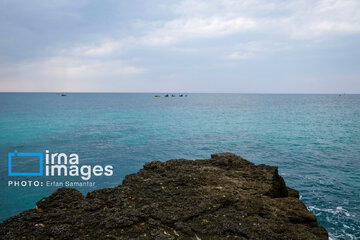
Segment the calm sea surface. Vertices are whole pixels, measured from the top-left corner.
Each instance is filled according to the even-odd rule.
[[[96,188],[113,187],[121,183],[125,175],[136,172],[148,161],[178,158],[196,159],[209,157],[211,153],[222,152],[233,152],[257,164],[262,163],[279,166],[279,171],[288,185],[299,190],[302,199],[310,210],[318,217],[318,222],[328,230],[332,239],[360,239],[360,95],[341,95],[229,94],[190,94],[184,97],[155,98],[153,94],[110,93],[106,94],[96,93],[71,93],[64,97],[54,93],[0,93],[0,221],[29,208],[34,208],[37,201],[54,191],[56,187],[7,187],[8,180],[35,180],[46,181],[56,179],[51,177],[8,177],[8,153],[17,150],[21,152],[43,152],[48,149],[52,152],[77,153],[80,158],[80,165],[114,165],[114,173],[112,177],[92,177],[96,184],[94,188],[78,188],[84,193]],[[24,169],[31,169],[35,165],[32,161],[21,163]],[[60,177],[55,180],[79,181],[74,177]]]

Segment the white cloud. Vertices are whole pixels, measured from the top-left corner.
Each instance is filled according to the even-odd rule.
[[[0,69],[0,77],[3,90],[14,89],[18,89],[20,86],[13,86],[15,82],[18,84],[20,83],[22,88],[25,88],[31,91],[41,91],[44,89],[51,89],[55,91],[67,90],[67,86],[70,86],[74,90],[78,84],[80,92],[92,87],[91,82],[95,79],[96,85],[107,82],[107,80],[119,78],[120,79],[129,78],[132,76],[141,74],[146,71],[146,69],[128,65],[121,61],[117,60],[110,60],[102,61],[91,59],[84,59],[68,57],[53,57],[43,60],[2,65]],[[27,83],[31,83],[31,85],[27,87]]]
[[[310,29],[315,31],[318,32],[342,32],[344,33],[349,32],[349,33],[353,32],[357,32],[360,30],[360,26],[357,24],[350,23],[346,22],[339,22],[321,21],[323,22],[318,22],[315,24],[311,25]]]
[[[238,52],[234,52],[224,57],[227,59],[236,60],[246,59],[250,59],[255,58],[255,54],[250,52],[243,52],[245,53],[240,52],[236,51]]]
[[[257,42],[256,41],[252,42],[246,42],[238,44],[235,47],[236,50],[229,54],[223,57],[226,59],[235,60],[239,60],[252,59],[256,58],[266,50],[261,42]]]
[[[101,55],[105,55],[113,53],[118,49],[119,45],[120,44],[114,41],[106,41],[99,46],[89,47],[84,49],[84,54],[92,56],[90,55],[96,56]]]
[[[235,33],[240,32],[246,31],[255,27],[257,23],[251,19],[247,18],[240,17],[232,18],[226,18],[218,16],[217,17],[203,18],[192,18],[176,19],[164,22],[165,23],[159,23],[157,27],[153,29],[140,40],[143,44],[150,45],[155,45],[170,44],[179,42],[186,40],[197,38],[201,38],[216,37],[223,36]]]
[[[127,50],[145,46],[163,46],[176,45],[181,43],[214,38],[225,38],[231,35],[241,34],[249,38],[261,35],[266,36],[262,41],[274,42],[288,41],[288,50],[291,46],[291,41],[306,40],[316,43],[335,35],[360,33],[360,1],[354,0],[297,0],[291,1],[269,0],[247,0],[243,1],[231,0],[222,1],[212,0],[185,0],[175,4],[166,5],[163,10],[173,11],[173,19],[150,21],[143,19],[135,19],[132,25],[135,31],[142,30],[135,36],[130,34],[121,39],[108,38],[96,44],[88,44],[71,49],[75,55],[80,55],[92,57],[100,57],[118,54],[125,49]],[[232,58],[248,58],[253,54],[241,53],[234,48]],[[298,46],[297,41],[293,45]]]
[[[284,42],[280,42],[254,41],[249,41],[251,42],[246,42],[240,43],[235,46],[234,45],[234,50],[229,54],[228,54],[223,57],[224,59],[237,60],[242,60],[260,58],[264,57],[269,53],[273,52],[288,51],[292,49],[292,48],[288,43]]]
[[[247,0],[243,1],[231,0],[222,1],[208,0],[184,0],[170,8],[177,14],[176,19],[149,25],[150,32],[141,40],[150,45],[161,45],[177,44],[187,40],[197,40],[201,39],[226,37],[238,34],[238,38],[259,39],[259,36],[263,36],[261,48],[254,49],[252,45],[246,44],[245,48],[235,46],[231,52],[222,58],[229,59],[252,59],[264,55],[270,51],[279,51],[288,50],[302,46],[310,47],[338,36],[356,34],[360,34],[360,0],[297,0],[291,1],[269,0]]]
[[[291,1],[287,2],[283,5],[280,5],[279,10],[285,11],[288,13],[279,19],[275,18],[268,18],[268,22],[270,27],[278,29],[291,39],[306,40],[322,40],[337,35],[360,34],[360,2],[356,0],[322,0],[318,1],[306,0],[304,1]]]
[[[122,47],[121,41],[116,41],[111,39],[108,39],[104,40],[100,40],[96,43],[86,43],[81,45],[77,44],[76,46],[72,46],[68,48],[61,49],[58,53],[58,54],[63,55],[82,56],[89,57],[102,57],[111,55],[118,54],[121,52],[121,45]]]
[[[231,34],[241,33],[252,30],[269,34],[270,35],[279,35],[284,36],[290,39],[306,39],[327,37],[336,34],[356,34],[360,32],[360,1],[354,0],[306,0],[284,1],[275,0],[271,1],[265,0],[241,1],[216,1],[186,0],[172,7],[172,10],[180,16],[172,20],[161,22],[152,22],[148,23],[150,32],[144,37],[148,44],[170,44],[177,43],[190,38],[196,38],[219,37]]]

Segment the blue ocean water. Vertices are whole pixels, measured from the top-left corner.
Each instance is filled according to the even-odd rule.
[[[65,97],[52,93],[0,93],[0,221],[29,208],[34,208],[37,201],[54,191],[56,187],[8,187],[7,182],[16,179],[8,176],[8,153],[17,150],[21,152],[43,152],[47,149],[51,152],[78,153],[81,164],[104,165],[110,164],[114,166],[114,175],[110,177],[96,177],[96,186],[78,189],[85,193],[96,188],[112,187],[121,183],[125,175],[136,172],[148,161],[178,158],[196,159],[209,157],[211,153],[222,152],[233,152],[257,164],[262,163],[279,166],[279,171],[288,185],[299,190],[303,201],[318,218],[318,222],[328,230],[331,239],[360,239],[360,95],[310,95],[262,94],[190,94],[186,97],[154,98],[154,94],[137,93],[70,93]],[[50,177],[16,177],[17,180],[46,180]],[[60,177],[56,180],[69,180],[71,177]]]

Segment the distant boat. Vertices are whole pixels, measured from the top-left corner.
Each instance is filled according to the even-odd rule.
[[[161,97],[159,95],[155,95],[154,97]]]
[[[167,94],[163,97],[169,97],[169,94]]]
[[[183,97],[183,94],[180,94],[179,97]]]
[[[61,96],[68,96],[64,93],[62,93]]]
[[[176,97],[173,93],[171,96],[172,97]]]

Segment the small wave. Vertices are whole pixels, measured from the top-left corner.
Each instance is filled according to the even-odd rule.
[[[344,239],[344,236],[346,236],[346,239],[352,240],[356,240],[357,239],[355,235],[346,233],[345,234],[337,235],[329,233],[329,238],[327,239],[332,240]]]
[[[355,216],[351,214],[345,209],[341,206],[336,207],[336,209],[321,209],[314,206],[310,206],[309,205],[308,210],[312,212],[317,216],[321,214],[321,212],[325,212],[330,213],[335,215],[340,214],[342,214],[346,216],[347,217],[353,217]],[[316,213],[317,212],[319,213]]]
[[[346,209],[342,206],[338,206],[335,208],[326,208],[322,209],[318,207],[314,206],[308,206],[308,210],[318,217],[318,221],[326,219],[326,222],[319,222],[320,225],[324,226],[327,230],[329,234],[329,239],[331,240],[344,239],[355,240],[360,233],[358,227],[357,229],[358,224],[356,219],[356,215],[351,213]]]

